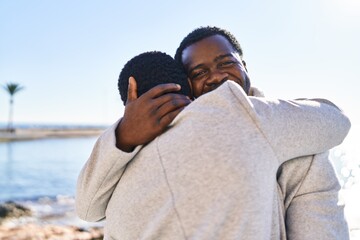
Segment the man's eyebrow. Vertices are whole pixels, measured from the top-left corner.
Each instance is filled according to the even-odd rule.
[[[201,68],[205,65],[203,64],[199,64],[193,67],[188,70],[188,73],[190,73],[198,68]]]
[[[217,56],[214,60],[216,62],[222,60],[224,58],[228,57],[232,57],[234,56],[230,53],[226,54],[225,54]]]

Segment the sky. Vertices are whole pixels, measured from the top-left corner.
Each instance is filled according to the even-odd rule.
[[[240,0],[208,1],[185,0],[181,1],[125,1],[119,0],[91,1],[0,0],[0,84],[17,83],[25,88],[15,95],[14,110],[14,123],[59,124],[102,124],[109,125],[122,116],[124,108],[117,89],[117,79],[122,68],[127,61],[142,52],[156,50],[165,52],[173,56],[179,43],[189,32],[198,27],[210,25],[225,28],[234,34],[241,44],[252,84],[263,90],[268,97],[291,99],[299,97],[320,97],[329,99],[346,111],[355,126],[360,124],[360,83],[360,0],[276,0],[270,1],[262,0],[244,1]],[[8,119],[9,103],[9,95],[0,88],[0,122],[6,123]]]

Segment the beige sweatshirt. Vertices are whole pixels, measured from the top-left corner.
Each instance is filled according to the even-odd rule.
[[[281,164],[291,159],[323,152],[341,143],[347,134],[350,127],[349,119],[336,108],[327,104],[308,100],[294,101],[273,100],[247,96],[237,84],[228,81],[217,89],[198,98],[179,114],[166,132],[144,147],[138,147],[131,153],[122,152],[115,147],[114,125],[99,138],[88,161],[81,172],[78,181],[76,201],[76,209],[80,218],[89,221],[97,221],[106,217],[105,239],[274,239],[285,238],[286,211],[290,208],[283,204],[284,199],[290,199],[287,194],[296,191],[289,185],[283,185],[287,191],[278,192],[277,173]],[[314,204],[314,208],[321,207],[318,204],[328,197],[335,200],[333,195],[320,197]],[[340,209],[334,217],[336,222],[343,221],[343,213]],[[316,215],[315,223],[327,217],[325,208],[324,216]],[[318,185],[317,180],[309,182],[310,188]],[[298,184],[306,176],[293,180]],[[329,225],[324,232],[335,226]],[[337,191],[337,185],[332,190]],[[338,233],[343,234],[347,229]]]

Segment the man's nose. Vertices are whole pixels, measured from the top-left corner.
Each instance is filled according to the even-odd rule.
[[[210,79],[209,77],[206,83],[208,86],[212,86],[216,87],[226,81],[229,77],[228,73],[220,71],[221,70],[215,70],[211,72]]]

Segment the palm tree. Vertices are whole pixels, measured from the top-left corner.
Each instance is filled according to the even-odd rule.
[[[16,83],[7,83],[4,87],[3,85],[4,90],[8,92],[10,96],[9,109],[9,113],[8,128],[7,126],[8,131],[12,132],[14,131],[13,124],[13,113],[14,97],[15,93],[16,93],[23,89],[24,87]]]

